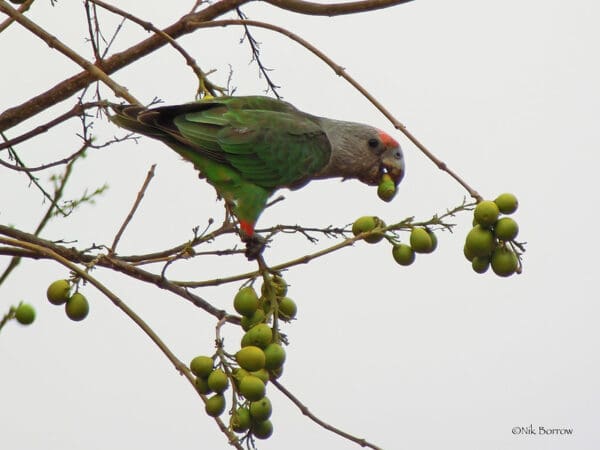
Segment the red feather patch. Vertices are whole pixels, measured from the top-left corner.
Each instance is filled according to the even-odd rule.
[[[248,237],[252,237],[254,233],[254,225],[250,223],[243,220],[240,220],[239,224],[241,229]]]
[[[379,137],[384,144],[389,148],[399,147],[399,143],[393,138],[390,135],[383,131],[379,130]]]

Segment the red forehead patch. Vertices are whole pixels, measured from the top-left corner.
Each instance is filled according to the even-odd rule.
[[[383,131],[379,130],[379,138],[380,138],[382,143],[383,143],[388,147],[392,148],[396,147],[400,147],[397,141],[388,134]]]

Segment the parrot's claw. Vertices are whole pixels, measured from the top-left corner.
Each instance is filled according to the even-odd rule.
[[[265,248],[267,241],[266,239],[258,235],[254,234],[253,236],[245,239],[246,247],[245,255],[249,261],[255,260],[261,255]]]

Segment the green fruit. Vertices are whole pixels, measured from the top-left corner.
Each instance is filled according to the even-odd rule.
[[[499,213],[499,209],[495,202],[489,200],[485,200],[478,203],[474,211],[474,217],[477,223],[483,227],[488,228],[494,225],[498,219]]]
[[[365,232],[370,232],[376,228],[385,226],[385,224],[382,220],[375,216],[362,216],[356,220],[352,226],[352,231],[355,236]],[[375,232],[366,236],[364,240],[369,243],[376,243],[382,240],[385,235],[381,232]]]
[[[244,316],[251,317],[255,313],[258,308],[258,297],[255,291],[252,287],[244,287],[237,292],[234,298],[234,309],[240,314]]]
[[[254,422],[259,422],[267,420],[271,416],[272,412],[272,406],[270,401],[267,397],[263,397],[263,398],[257,401],[251,402],[249,409],[251,417]]]
[[[231,417],[230,422],[231,427],[234,431],[239,433],[247,431],[251,425],[251,420],[250,411],[246,408],[240,407],[234,411]]]
[[[509,241],[515,239],[519,232],[519,228],[517,222],[513,219],[509,217],[503,217],[498,220],[494,228],[494,233],[497,238],[504,241]]]
[[[493,232],[478,225],[471,229],[466,238],[465,245],[468,253],[474,256],[488,256],[494,249],[496,244]]]
[[[16,319],[19,323],[24,325],[28,325],[34,322],[36,313],[34,308],[30,304],[24,303],[20,303],[16,309],[15,314]]]
[[[515,273],[518,267],[518,259],[515,253],[511,250],[505,247],[499,247],[492,253],[491,260],[491,266],[494,273],[500,276],[505,277],[510,276]]]
[[[261,379],[252,375],[248,375],[241,379],[239,386],[239,393],[247,399],[251,401],[256,401],[264,397],[266,389],[265,384]]]
[[[270,379],[270,375],[268,371],[264,368],[257,371],[249,372],[249,374],[260,378],[266,385]]]
[[[252,345],[257,347],[264,348],[272,342],[273,338],[273,333],[271,328],[265,323],[260,324],[256,325],[246,332],[243,337],[241,342],[241,346],[244,347]]]
[[[409,245],[405,244],[395,244],[392,249],[392,254],[395,261],[399,264],[403,266],[407,266],[412,264],[415,260],[415,253],[413,249]]]
[[[515,195],[510,193],[503,193],[497,197],[494,201],[498,207],[500,212],[504,214],[511,214],[517,210],[518,206],[518,201]]]
[[[472,260],[472,267],[474,271],[480,274],[482,274],[486,272],[489,268],[490,264],[490,260],[488,256],[485,256],[481,257],[474,257]]]
[[[65,310],[67,315],[71,320],[76,321],[80,321],[86,318],[89,312],[89,304],[86,298],[83,294],[77,292],[71,296],[65,305]]]
[[[364,232],[368,232],[372,230],[377,226],[377,222],[378,218],[374,216],[363,216],[355,220],[352,226],[352,233],[356,236]]]
[[[256,325],[264,321],[265,319],[265,312],[261,309],[257,309],[251,317],[242,316],[241,323],[242,328],[247,331]]]
[[[265,359],[265,369],[272,370],[280,368],[284,363],[286,358],[286,354],[284,348],[279,344],[275,343],[271,343],[264,349]]]
[[[47,290],[47,297],[50,302],[55,305],[60,305],[66,303],[69,298],[70,285],[69,281],[65,280],[57,280],[50,284]]]
[[[200,393],[205,395],[211,393],[212,391],[209,386],[208,383],[207,379],[202,377],[196,377],[195,382],[195,386],[197,391]]]
[[[193,358],[190,364],[190,369],[194,375],[199,377],[206,378],[210,375],[213,370],[213,358],[206,356],[198,356]]]
[[[278,304],[278,308],[279,318],[285,321],[289,321],[296,317],[297,311],[297,306],[295,302],[291,298],[287,297],[283,297]]]
[[[265,354],[262,349],[256,346],[248,346],[244,347],[236,353],[236,360],[241,367],[249,371],[255,371],[261,369],[265,366]]]
[[[384,201],[389,202],[393,199],[396,193],[396,186],[393,180],[389,174],[385,173],[382,176],[382,177],[378,186],[377,194],[380,199]]]
[[[208,377],[207,382],[208,385],[211,390],[217,393],[221,393],[225,391],[229,386],[229,382],[228,378],[226,374],[222,369],[216,369],[212,371]]]
[[[424,228],[413,228],[410,235],[410,245],[415,253],[430,253],[433,249],[433,242],[431,238],[430,233]]]
[[[272,435],[273,431],[273,426],[270,420],[264,420],[266,421],[258,422],[253,424],[251,429],[252,433],[256,438],[261,439],[267,439]]]
[[[205,406],[205,410],[208,415],[212,417],[216,417],[220,415],[224,412],[226,405],[225,397],[221,394],[216,394],[206,400]]]

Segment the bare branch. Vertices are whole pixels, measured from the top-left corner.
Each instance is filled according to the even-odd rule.
[[[140,203],[144,196],[146,190],[150,182],[154,175],[156,164],[153,164],[147,174],[144,182],[129,213],[117,233],[109,250],[110,254],[114,254],[117,245],[125,229],[133,217]]]
[[[85,110],[96,107],[104,106],[105,102],[91,102],[87,103],[77,103],[72,109],[52,120],[42,125],[37,126],[36,128],[17,137],[6,141],[7,142],[0,143],[0,150],[11,147],[27,140],[33,137],[48,131],[57,125],[73,117],[77,117],[84,113]],[[28,169],[31,171],[34,169]],[[41,170],[40,168],[35,170]]]
[[[387,8],[409,2],[413,0],[367,0],[330,4],[310,2],[299,0],[263,0],[266,2],[283,9],[298,13],[309,15],[316,15],[333,16],[367,12]]]
[[[44,41],[48,44],[48,46],[57,50],[79,65],[92,75],[96,79],[100,80],[113,90],[116,96],[124,98],[131,103],[139,103],[126,89],[115,82],[103,71],[97,66],[88,61],[62,42],[57,38],[49,33],[6,3],[6,1],[0,0],[0,10],[13,18],[20,24]]]
[[[374,450],[381,450],[381,448],[369,442],[362,438],[358,438],[333,426],[314,415],[304,404],[275,379],[271,379],[271,383],[279,390],[299,408],[302,413],[320,426],[361,446],[370,448]]]
[[[59,83],[45,92],[34,97],[20,105],[8,109],[0,114],[0,131],[3,131],[24,121],[53,105],[65,100],[97,79],[96,74],[86,70]],[[198,13],[186,15],[172,25],[162,30],[174,39],[193,32],[197,29],[189,24],[193,22],[200,22],[209,21],[251,0],[222,0],[207,7]],[[124,51],[115,54],[102,62],[102,71],[106,74],[111,74],[124,67],[144,57],[168,43],[161,35],[153,35],[148,38]],[[5,0],[0,0],[0,4],[6,5]]]

